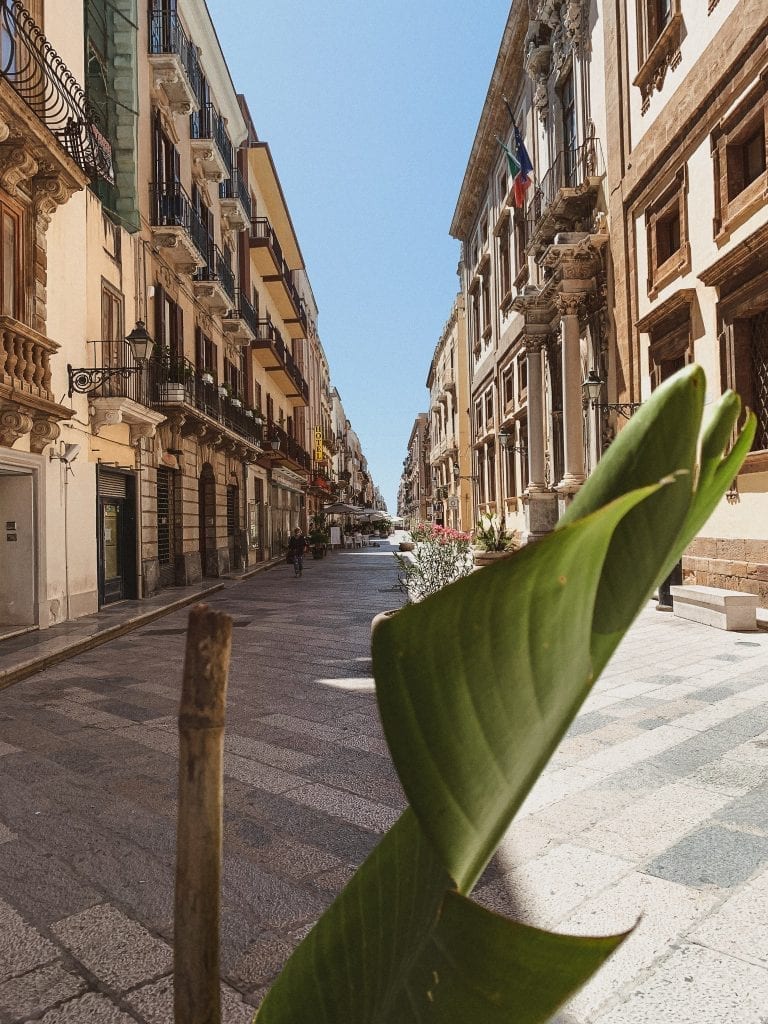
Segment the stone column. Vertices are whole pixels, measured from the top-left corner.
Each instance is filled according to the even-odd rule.
[[[563,418],[564,432],[564,476],[557,486],[557,490],[563,504],[567,504],[586,478],[584,459],[584,441],[579,319],[585,307],[586,292],[566,292],[558,294],[557,305],[561,315],[562,329]]]
[[[543,492],[547,490],[545,480],[545,449],[544,426],[543,381],[542,369],[541,338],[536,336],[526,338],[528,409],[528,492]]]

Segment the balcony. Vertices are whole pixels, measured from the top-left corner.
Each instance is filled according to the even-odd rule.
[[[295,284],[292,271],[287,266],[276,234],[267,217],[252,218],[250,239],[251,257],[253,265],[266,284],[275,302],[279,316],[285,323],[291,338],[296,339],[307,337],[308,321],[306,308]]]
[[[136,366],[127,342],[94,341],[94,374],[102,373],[102,383],[89,394],[92,422],[97,433],[103,425],[129,424],[132,442],[143,436],[153,436],[157,424],[173,413],[182,433],[191,433],[216,447],[234,452],[241,458],[254,458],[259,454],[262,441],[262,428],[239,402],[222,393],[216,384],[203,379],[203,374],[188,359],[170,360],[165,353],[154,354],[138,374],[122,375],[115,368]]]
[[[231,309],[235,300],[235,285],[233,271],[226,262],[220,249],[215,245],[209,245],[208,251],[209,255],[206,265],[198,269],[193,276],[192,287],[195,298],[211,313],[221,314]]]
[[[256,360],[269,372],[274,375],[275,382],[289,399],[293,399],[295,405],[309,405],[309,387],[277,329],[269,319],[257,321],[257,334],[252,346]]]
[[[228,179],[221,183],[219,189],[221,214],[229,229],[235,231],[245,230],[250,225],[252,213],[252,206],[250,193],[246,182],[238,170],[233,168]]]
[[[24,434],[29,434],[31,451],[38,453],[59,434],[58,421],[70,419],[72,411],[56,402],[51,386],[50,358],[60,348],[56,343],[9,316],[0,316],[0,408],[2,412],[0,419],[0,445],[11,446]]]
[[[221,182],[232,174],[232,147],[223,120],[213,105],[209,103],[190,115],[190,141],[194,166],[200,169],[202,176],[210,181]]]
[[[556,234],[561,232],[590,229],[598,191],[605,174],[605,170],[600,142],[593,137],[586,140],[580,147],[561,151],[550,168],[533,191],[526,210],[526,249],[537,256],[553,241]]]
[[[208,235],[184,188],[176,182],[151,185],[150,213],[153,244],[168,251],[164,254],[179,270],[190,274],[206,266],[209,243]]]
[[[0,62],[0,116],[5,126],[2,141],[3,184],[12,193],[21,181],[45,173],[48,185],[52,171],[57,181],[55,191],[48,187],[41,191],[53,196],[53,205],[64,201],[88,179],[99,177],[114,182],[111,146],[99,129],[97,116],[88,103],[81,87],[19,0],[4,0],[0,13],[0,32],[2,39]]]
[[[240,289],[235,289],[234,303],[222,317],[222,325],[224,332],[232,343],[238,345],[248,345],[256,338],[258,331],[258,320],[254,308]]]
[[[190,42],[177,14],[173,12],[149,10],[149,61],[152,68],[154,92],[164,94],[172,112],[176,114],[188,115],[199,109],[198,95],[200,80],[200,72],[196,49]]]
[[[265,453],[273,464],[277,464],[296,470],[310,471],[312,467],[312,459],[310,453],[305,450],[301,444],[275,423],[269,423],[266,428],[264,447]]]

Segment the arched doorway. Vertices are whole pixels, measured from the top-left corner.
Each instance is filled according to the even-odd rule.
[[[199,548],[202,572],[203,576],[218,576],[218,570],[216,548],[216,507],[215,478],[213,470],[209,463],[204,463],[199,477],[198,496],[199,520]]]

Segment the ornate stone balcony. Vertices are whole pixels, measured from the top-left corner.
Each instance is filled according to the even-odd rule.
[[[39,454],[47,444],[59,435],[58,421],[69,419],[72,414],[71,410],[57,403],[51,390],[51,376],[50,359],[59,347],[56,343],[9,316],[0,316],[0,444],[10,447],[24,434],[30,434],[30,449]]]
[[[149,60],[153,73],[153,87],[156,94],[162,94],[174,114],[190,114],[199,109],[198,92],[200,70],[196,51],[187,36],[177,14],[173,12],[155,10],[149,12]]]

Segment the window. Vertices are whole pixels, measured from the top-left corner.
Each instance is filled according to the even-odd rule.
[[[102,328],[101,339],[111,341],[118,341],[123,339],[122,310],[123,303],[122,296],[104,281],[102,287]]]
[[[477,437],[481,436],[484,432],[483,425],[483,405],[481,400],[476,401],[474,410],[475,414],[475,433]]]
[[[729,201],[734,199],[763,174],[766,169],[766,154],[765,125],[761,122],[745,140],[735,142],[726,148],[728,166],[727,183]]]
[[[517,361],[518,377],[518,389],[521,403],[527,396],[527,372],[528,368],[526,355],[522,355]]]
[[[636,0],[638,55],[638,72],[633,84],[640,88],[642,97],[642,114],[648,112],[652,92],[661,90],[668,70],[677,68],[681,60],[682,20],[680,0]]]
[[[565,161],[565,184],[571,186],[573,182],[575,171],[575,152],[577,148],[577,125],[575,93],[573,71],[571,70],[564,80],[560,88],[562,136]]]
[[[0,205],[0,237],[2,241],[2,258],[0,269],[1,280],[0,285],[0,294],[2,298],[1,313],[21,321],[22,317],[21,284],[22,280],[21,265],[21,254],[22,238],[20,213],[4,201]]]
[[[184,344],[183,315],[181,306],[176,303],[160,285],[155,286],[155,339],[157,346],[157,355],[170,361],[171,364],[179,364],[184,358]]]
[[[649,363],[652,388],[656,388],[693,359],[693,349],[691,325],[691,310],[695,293],[695,289],[679,289],[637,323],[638,329],[649,337]]]
[[[649,297],[655,298],[662,288],[688,270],[690,265],[690,247],[688,239],[687,204],[687,170],[685,165],[678,173],[672,185],[645,210],[648,262],[648,278],[647,285]]]
[[[490,272],[487,266],[482,273],[482,303],[483,325],[482,338],[487,341],[490,336],[492,330],[491,315],[491,301],[490,278]]]
[[[196,366],[200,372],[206,372],[213,375],[214,381],[218,381],[218,349],[216,344],[198,327],[196,330]]]
[[[681,221],[679,209],[675,207],[667,216],[657,222],[656,231],[656,241],[657,259],[659,264],[663,263],[673,255],[679,251],[681,244]]]
[[[493,425],[494,413],[493,392],[490,388],[484,396],[485,416],[485,423],[486,429],[492,429]]]
[[[511,296],[511,279],[510,246],[509,223],[505,221],[499,240],[499,275],[500,281],[501,303],[502,308],[508,307]]]
[[[511,409],[514,405],[515,396],[514,393],[514,364],[510,363],[503,369],[501,377],[501,392],[503,404],[505,411]]]
[[[715,236],[730,231],[762,207],[768,183],[768,173],[766,169],[766,145],[768,141],[768,82],[763,81],[751,91],[731,114],[712,134],[712,142],[715,188]]]

